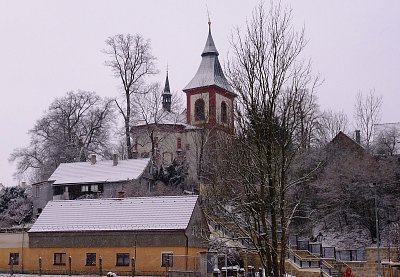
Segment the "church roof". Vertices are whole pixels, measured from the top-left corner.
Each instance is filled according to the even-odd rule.
[[[219,54],[215,46],[212,36],[211,31],[210,27],[206,43],[203,51],[201,55],[202,59],[199,67],[194,77],[184,89],[184,91],[195,88],[209,86],[214,85],[219,87],[227,91],[232,92],[232,89],[224,75],[223,71],[218,58]]]

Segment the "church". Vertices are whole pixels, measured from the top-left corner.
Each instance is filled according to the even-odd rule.
[[[170,89],[168,71],[162,95],[162,108],[159,115],[154,117],[155,119],[150,122],[140,122],[131,128],[131,136],[134,143],[134,156],[138,158],[152,157],[155,165],[167,165],[175,161],[179,163],[184,161],[188,166],[188,175],[191,180],[197,180],[201,174],[201,163],[203,147],[207,144],[212,133],[233,134],[234,130],[233,116],[234,100],[236,96],[225,76],[218,58],[219,54],[214,42],[211,31],[211,23],[209,22],[208,34],[204,49],[201,55],[201,61],[197,71],[193,78],[182,90],[186,95],[186,109],[181,113],[177,113],[172,108],[172,95]]]

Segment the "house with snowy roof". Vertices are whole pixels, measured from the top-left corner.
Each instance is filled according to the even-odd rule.
[[[9,269],[9,257],[13,259],[15,272],[21,271],[22,267],[25,273],[38,272],[40,259],[40,265],[46,274],[66,274],[70,271],[81,274],[99,274],[101,269],[104,273],[111,271],[121,275],[131,274],[133,269],[139,275],[165,275],[167,265],[169,270],[178,269],[184,271],[194,270],[195,262],[194,257],[198,257],[202,251],[208,251],[208,242],[209,230],[205,217],[199,205],[197,196],[160,196],[158,197],[142,197],[99,199],[61,200],[49,201],[34,224],[25,236],[15,237],[13,241],[0,245],[0,269]]]
[[[141,187],[148,189],[151,178],[151,165],[150,158],[122,160],[118,160],[117,155],[114,155],[113,160],[104,160],[98,161],[95,155],[92,155],[90,161],[85,162],[61,163],[53,173],[44,185],[43,182],[33,185],[34,198],[33,196],[34,211],[37,215],[40,213],[49,200],[72,200],[82,198],[98,198],[123,197],[125,193],[129,193],[134,188]]]

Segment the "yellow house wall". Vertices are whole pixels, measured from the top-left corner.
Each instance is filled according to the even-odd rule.
[[[21,251],[21,247],[18,248],[0,248],[0,269],[5,270],[9,270],[10,266],[8,264],[10,253],[19,253],[19,264],[14,266],[14,270],[21,271],[23,266],[24,272],[37,272],[39,269],[39,257],[42,257],[42,266],[43,272],[48,273],[52,272],[68,271],[68,257],[71,256],[72,260],[72,271],[76,273],[99,273],[99,257],[101,256],[103,261],[102,264],[103,272],[113,271],[114,272],[131,272],[131,263],[127,266],[116,266],[116,253],[129,253],[130,261],[132,257],[135,257],[136,263],[136,273],[146,275],[161,275],[165,273],[165,268],[161,267],[161,252],[172,252],[177,257],[174,257],[174,267],[184,270],[187,263],[187,269],[191,269],[194,259],[185,260],[178,256],[183,255],[195,256],[208,249],[202,248],[189,248],[186,254],[186,247],[136,247],[121,247],[115,248],[111,247],[101,248],[24,248],[22,256]],[[54,253],[66,253],[66,265],[54,265],[53,262]],[[86,253],[96,253],[96,266],[86,266]]]

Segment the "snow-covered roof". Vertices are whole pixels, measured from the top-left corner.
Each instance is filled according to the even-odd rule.
[[[169,112],[164,110],[160,110],[155,117],[151,118],[143,119],[145,118],[140,118],[136,121],[134,125],[137,126],[147,125],[152,124],[162,124],[179,125],[184,124],[186,121],[186,113],[181,113]]]
[[[61,163],[50,177],[48,181],[54,181],[53,185],[64,184],[89,183],[106,182],[116,182],[120,181],[133,180],[138,178],[142,175],[151,160],[147,158],[145,159],[141,159],[119,160],[117,165],[113,167],[113,160],[109,160],[97,161],[94,165],[90,162]]]
[[[194,77],[184,89],[184,91],[194,88],[209,86],[214,85],[224,89],[232,93],[232,89],[225,77],[221,66],[218,57],[219,54],[215,46],[211,33],[211,29],[209,29],[208,37],[206,43],[204,50],[203,50],[201,63]]]
[[[134,125],[134,127],[145,127],[147,126],[156,124],[157,125],[166,125],[181,126],[183,129],[188,130],[196,130],[200,129],[199,127],[192,125],[186,123],[186,109],[180,113],[171,112],[163,111],[159,113],[160,116],[155,121],[154,119],[150,120],[138,119]]]
[[[65,200],[51,201],[47,204],[29,232],[62,232],[85,231],[134,231],[157,230],[183,230],[187,228],[189,222],[197,201],[197,196],[164,196],[160,197],[144,197],[104,199]]]

